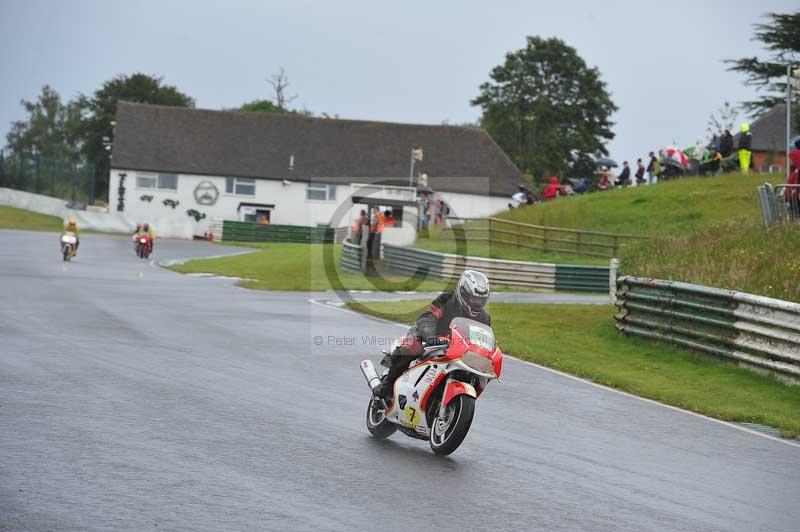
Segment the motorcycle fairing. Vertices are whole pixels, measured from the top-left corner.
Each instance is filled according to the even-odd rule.
[[[392,404],[386,414],[388,420],[409,428],[424,436],[428,436],[429,430],[425,413],[428,398],[444,377],[444,365],[433,361],[427,361],[414,365],[395,381]]]
[[[476,399],[478,394],[472,385],[459,381],[451,381],[447,383],[444,394],[444,404],[447,405],[458,395],[465,394],[469,395]]]

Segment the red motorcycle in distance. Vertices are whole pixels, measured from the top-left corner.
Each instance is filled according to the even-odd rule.
[[[136,255],[140,258],[145,259],[149,258],[150,254],[152,250],[152,237],[148,234],[143,233],[134,235],[134,246]]]
[[[367,429],[375,438],[386,438],[398,430],[410,437],[427,440],[433,452],[438,455],[447,455],[455,451],[467,435],[473,418],[476,400],[481,394],[490,380],[499,378],[502,368],[502,353],[498,347],[491,327],[470,319],[459,317],[450,323],[450,338],[441,340],[441,345],[424,345],[423,352],[395,382],[392,397],[388,403],[373,394],[369,402],[366,419]],[[379,375],[370,360],[363,360],[361,369],[372,391],[379,385],[386,369]],[[389,353],[384,351],[385,356],[380,365],[389,368]]]

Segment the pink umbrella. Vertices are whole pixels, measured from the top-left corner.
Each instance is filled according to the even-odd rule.
[[[663,150],[666,156],[667,157],[672,159],[677,162],[684,167],[688,166],[688,158],[684,152],[680,149],[675,146],[668,146]]]

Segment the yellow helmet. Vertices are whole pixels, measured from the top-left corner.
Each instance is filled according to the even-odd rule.
[[[743,133],[747,133],[748,132],[750,128],[749,124],[745,122],[741,124],[741,130]]]
[[[74,216],[70,216],[68,220],[68,224],[71,225],[76,225],[77,223],[77,221],[75,217]]]

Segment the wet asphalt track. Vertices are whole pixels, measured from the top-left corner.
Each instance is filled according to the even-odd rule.
[[[357,365],[364,354],[378,358],[373,347],[363,345],[361,334],[390,339],[402,331],[399,327],[308,302],[308,294],[255,292],[233,287],[229,280],[181,276],[136,259],[127,239],[86,235],[77,261],[61,264],[54,234],[0,231],[0,530],[473,530],[683,530],[797,531],[800,527],[800,448],[617,393],[508,359],[503,383],[493,385],[479,401],[473,429],[461,449],[449,458],[433,457],[425,443],[397,435],[384,443],[370,439],[363,424],[368,392]],[[203,243],[159,241],[156,258],[219,254],[224,248]],[[327,337],[352,338],[355,346],[327,346]],[[324,338],[322,347],[313,345],[316,335]]]

